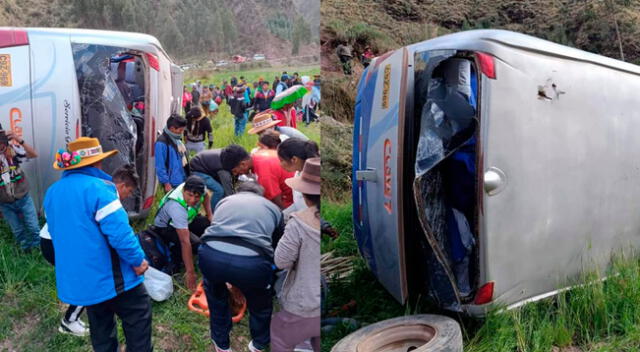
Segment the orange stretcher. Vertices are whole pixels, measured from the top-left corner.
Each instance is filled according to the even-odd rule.
[[[232,320],[234,324],[242,320],[247,309],[246,299],[240,290],[227,283],[227,287],[230,294],[229,301],[232,313]],[[204,290],[202,280],[198,285],[196,291],[190,298],[188,302],[188,308],[192,311],[209,317],[210,313],[207,302],[206,296]]]

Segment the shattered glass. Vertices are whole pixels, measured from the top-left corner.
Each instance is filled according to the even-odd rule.
[[[443,307],[456,311],[460,310],[455,274],[452,270],[454,266],[450,253],[451,243],[447,229],[447,215],[448,207],[446,203],[443,161],[473,137],[476,128],[475,107],[470,103],[471,91],[471,62],[465,59],[451,58],[455,53],[445,52],[438,55],[429,57],[425,55],[421,58],[429,63],[421,70],[416,70],[416,91],[418,103],[423,103],[420,124],[420,131],[416,154],[414,189],[414,194],[420,221],[430,247],[426,259],[429,270],[429,294]]]
[[[469,60],[449,59],[441,65],[444,77],[434,77],[428,81],[427,99],[422,110],[419,139],[415,166],[416,177],[419,177],[428,171],[435,165],[441,161],[472,137],[476,127],[475,108],[469,103],[471,74]]]
[[[82,136],[98,138],[104,151],[108,151],[116,149],[119,153],[103,160],[103,170],[110,175],[119,167],[125,164],[135,163],[135,148],[137,140],[137,130],[135,122],[119,89],[113,77],[110,65],[110,59],[127,49],[102,45],[80,44],[72,44],[72,49],[79,88],[82,119]],[[131,199],[123,204],[127,210],[133,210],[135,201]]]

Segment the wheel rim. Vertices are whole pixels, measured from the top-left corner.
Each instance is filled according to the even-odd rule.
[[[386,328],[381,330],[370,336],[363,339],[356,348],[356,352],[418,352],[418,349],[431,341],[436,336],[436,331],[432,326],[425,324],[412,324],[410,325],[403,325]]]

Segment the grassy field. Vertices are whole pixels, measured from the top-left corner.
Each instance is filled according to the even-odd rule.
[[[81,338],[58,333],[57,329],[65,308],[58,300],[56,294],[54,269],[42,257],[38,250],[26,255],[18,249],[7,225],[0,220],[0,316],[0,351],[38,352],[43,351],[62,351],[66,352],[91,350],[89,338]],[[187,310],[186,303],[190,295],[183,285],[182,274],[177,274],[174,278],[174,294],[167,302],[153,302],[153,340],[156,351],[213,351],[209,336],[208,318]],[[249,150],[256,145],[257,136],[246,134],[237,139],[233,135],[233,119],[226,104],[222,104],[220,111],[213,121],[214,131],[214,148],[223,147],[232,143],[240,144]],[[232,349],[242,352],[250,340],[248,326],[248,314],[242,322],[235,324],[232,333]],[[299,129],[318,143],[320,139],[320,128],[318,124],[313,124],[306,128],[303,124]],[[149,217],[145,220],[135,222],[134,227],[137,231],[152,220],[157,206],[156,202]],[[268,73],[251,72],[244,75],[248,77],[262,74],[268,77]],[[124,342],[123,334],[120,330],[119,337]],[[249,122],[247,130],[251,127]]]
[[[328,296],[325,301],[328,315],[353,318],[363,325],[398,316],[419,313],[446,314],[459,321],[463,330],[465,351],[482,352],[531,352],[640,351],[640,262],[636,259],[616,258],[606,281],[597,281],[595,273],[587,274],[583,281],[595,283],[562,293],[556,297],[524,306],[501,314],[491,313],[484,319],[475,319],[438,310],[422,297],[412,296],[405,307],[397,303],[377,281],[357,253],[357,246],[353,237],[351,218],[351,203],[323,202],[323,217],[333,224],[341,234],[338,240],[323,238],[322,253],[332,251],[339,256],[353,256],[354,270],[348,278],[330,283]],[[340,339],[356,329],[350,326],[339,326],[328,333],[322,333],[322,351],[328,351]],[[353,300],[356,304],[346,310],[343,306]]]
[[[295,71],[301,76],[309,76],[312,80],[314,74],[320,74],[320,68],[317,64],[313,66],[285,67],[262,68],[258,69],[245,71],[235,71],[231,70],[227,71],[214,71],[192,70],[185,72],[185,84],[193,83],[197,80],[201,80],[202,84],[213,84],[219,87],[222,83],[223,80],[230,81],[231,77],[235,77],[238,78],[243,75],[248,83],[257,82],[260,77],[272,84],[275,76],[281,77],[283,71],[286,71],[291,76]]]

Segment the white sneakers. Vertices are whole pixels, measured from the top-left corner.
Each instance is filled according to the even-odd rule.
[[[253,344],[253,342],[252,339],[248,345],[248,351],[251,352],[263,352],[263,350],[259,349],[257,349]],[[215,351],[218,352],[232,352],[231,348],[227,349],[223,349],[219,348],[213,339],[211,339],[215,348]]]
[[[294,352],[313,352],[313,349],[311,345],[310,339],[308,339],[299,344],[294,348]]]
[[[259,349],[256,348],[253,343],[253,341],[252,339],[248,345],[248,350],[251,352],[263,352],[263,350]]]
[[[62,333],[69,334],[76,336],[83,337],[89,335],[89,330],[86,326],[84,322],[79,319],[71,322],[65,321],[67,320],[63,318],[59,327],[58,331]]]
[[[215,351],[218,352],[232,352],[231,348],[226,349],[222,349],[217,346],[216,342],[212,339],[210,340],[212,341],[215,348]]]

